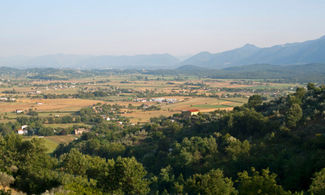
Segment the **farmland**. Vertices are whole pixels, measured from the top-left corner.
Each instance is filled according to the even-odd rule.
[[[267,81],[256,80],[220,79],[201,79],[200,77],[192,76],[174,77],[176,76],[161,76],[135,73],[133,74],[112,74],[105,76],[101,76],[77,78],[62,81],[54,80],[43,80],[20,78],[7,83],[0,86],[0,97],[14,98],[14,101],[4,101],[0,103],[0,121],[5,122],[14,121],[17,117],[26,116],[26,111],[31,110],[37,112],[39,117],[60,116],[73,115],[82,108],[91,106],[97,104],[117,104],[126,107],[120,115],[129,118],[131,122],[135,123],[140,122],[148,122],[151,117],[165,116],[169,116],[187,109],[196,108],[203,112],[210,112],[216,110],[231,110],[234,106],[239,106],[247,102],[248,97],[254,93],[258,93],[270,99],[274,97],[282,95],[294,90],[300,84],[292,83],[274,83]],[[146,106],[150,106],[154,105],[160,108],[156,110],[148,110],[128,108],[128,105],[138,107],[144,104]],[[171,103],[151,101],[152,98],[158,98],[175,99],[176,101]],[[64,124],[52,124],[46,126],[55,127],[68,127]],[[24,114],[15,114],[16,110],[23,110]]]
[[[286,83],[260,80],[238,79],[221,79],[203,78],[193,75],[154,75],[139,73],[112,73],[101,75],[74,77],[63,80],[54,80],[30,79],[28,75],[24,77],[15,77],[10,80],[3,79],[0,88],[0,97],[7,101],[0,101],[0,123],[9,123],[14,124],[18,121],[22,125],[28,124],[29,132],[26,138],[37,137],[43,140],[50,153],[61,143],[67,144],[75,139],[74,130],[80,128],[90,129],[95,128],[96,123],[89,121],[86,116],[81,115],[81,110],[92,108],[102,118],[97,120],[105,120],[112,125],[145,124],[153,118],[168,117],[181,113],[186,110],[198,109],[200,113],[206,113],[218,110],[230,111],[235,107],[247,103],[249,97],[253,94],[259,94],[264,97],[266,101],[291,92],[301,85],[297,83]],[[109,105],[110,107],[104,112],[100,105]],[[21,127],[17,126],[13,130],[17,130]],[[64,74],[55,78],[65,77]]]
[[[29,75],[0,80],[0,129],[4,137],[2,143],[15,141],[18,151],[32,150],[35,154],[43,155],[42,159],[52,158],[59,168],[54,170],[70,174],[74,177],[82,172],[85,181],[92,177],[92,167],[101,167],[101,163],[117,162],[123,159],[139,162],[150,174],[160,179],[152,183],[164,183],[163,179],[166,172],[178,175],[179,181],[173,180],[173,184],[181,181],[184,186],[183,174],[187,183],[195,172],[205,166],[207,170],[217,166],[224,167],[227,177],[236,178],[242,169],[224,166],[233,163],[245,164],[248,160],[258,164],[262,156],[253,152],[258,151],[262,154],[267,153],[273,163],[282,156],[271,157],[287,143],[293,152],[296,146],[290,146],[296,138],[295,132],[304,108],[306,113],[324,113],[322,112],[310,112],[309,107],[314,104],[309,98],[324,89],[310,83],[306,88],[304,83],[286,82],[282,80],[234,79],[218,79],[193,75],[161,75],[136,72],[109,71],[103,74],[97,72],[90,75],[77,75],[70,77],[64,74],[52,75],[54,79],[45,80],[40,78],[53,78],[48,76]],[[300,139],[313,139],[324,138],[321,130],[313,127],[309,136]],[[77,167],[72,173],[65,167],[69,164],[74,165],[90,166],[86,168]],[[276,146],[271,152],[264,151],[264,144]],[[278,141],[279,137],[284,136],[286,140],[293,133],[291,142]],[[311,115],[310,119],[306,118],[305,125],[318,118]],[[274,170],[281,166],[269,164]],[[48,164],[41,162],[42,167]],[[305,107],[299,105],[312,104]],[[285,167],[291,167],[289,162]],[[306,150],[306,155],[311,152]],[[296,171],[294,166],[291,171]]]

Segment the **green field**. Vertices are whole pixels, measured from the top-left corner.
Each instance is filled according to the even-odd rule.
[[[62,144],[67,144],[79,137],[78,136],[72,135],[64,135],[60,136],[45,136],[47,137],[39,136],[26,136],[22,139],[26,140],[30,140],[34,138],[36,139],[40,139],[44,140],[44,144],[47,150],[47,153],[50,154],[54,151],[59,144],[64,143]]]

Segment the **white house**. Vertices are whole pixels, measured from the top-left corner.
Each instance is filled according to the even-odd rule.
[[[4,97],[0,97],[0,101],[8,101],[8,98]]]
[[[20,135],[25,135],[29,132],[26,130],[20,129],[16,132]]]
[[[79,129],[75,129],[74,132],[75,135],[83,135],[81,134],[91,131],[89,129],[81,128],[77,128]]]
[[[16,112],[18,114],[20,114],[24,112],[24,110],[21,110],[17,109]]]

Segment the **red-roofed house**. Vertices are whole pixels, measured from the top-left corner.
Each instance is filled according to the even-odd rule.
[[[200,112],[199,111],[198,109],[189,109],[191,110],[182,111],[183,116],[189,117],[195,115],[196,115]]]

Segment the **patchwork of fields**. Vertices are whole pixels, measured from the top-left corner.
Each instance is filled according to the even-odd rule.
[[[145,122],[149,121],[151,117],[168,116],[193,108],[199,109],[202,112],[210,112],[218,109],[223,110],[231,110],[234,106],[239,106],[247,102],[248,97],[257,90],[264,92],[264,95],[270,95],[292,90],[297,86],[297,84],[265,82],[254,80],[204,79],[204,81],[197,77],[187,77],[182,81],[176,80],[171,76],[167,76],[163,77],[151,75],[146,75],[143,81],[144,76],[140,74],[131,74],[129,75],[112,75],[108,77],[101,77],[74,79],[62,81],[31,80],[29,86],[18,86],[10,88],[0,87],[0,96],[6,96],[5,91],[12,90],[17,94],[9,95],[16,98],[16,102],[0,102],[0,121],[3,122],[13,121],[16,117],[23,116],[13,113],[17,110],[22,110],[26,111],[32,109],[40,114],[37,116],[46,117],[56,115],[64,116],[71,115],[82,108],[94,105],[98,103],[105,104],[116,104],[127,107],[128,105],[139,106],[143,104],[148,106],[155,105],[159,106],[160,110],[152,110],[124,109],[123,116],[130,118],[131,122]],[[86,93],[99,90],[119,90],[118,92],[104,97],[74,98],[59,98],[63,95],[72,96],[81,92]],[[177,99],[177,102],[172,104],[151,102],[133,102],[140,94],[144,98],[157,97],[158,93],[160,98],[170,98]],[[53,94],[58,95],[58,98],[52,99],[46,99],[42,98],[43,93],[45,95]],[[51,127],[68,127],[64,124],[56,124]],[[32,93],[40,93],[37,95]]]

